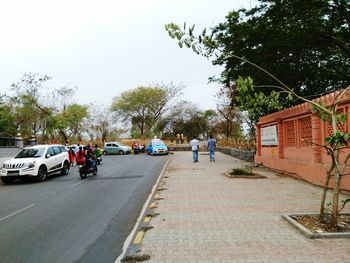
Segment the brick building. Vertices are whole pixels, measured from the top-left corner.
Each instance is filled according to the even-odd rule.
[[[312,106],[308,103],[304,103],[260,118],[257,127],[257,150],[255,158],[255,162],[271,168],[287,172],[296,177],[304,179],[316,185],[323,185],[326,175],[327,168],[331,162],[331,158],[326,152],[324,148],[318,145],[324,144],[324,138],[328,137],[332,132],[332,128],[330,124],[321,120],[318,115],[312,112]],[[342,101],[338,108],[338,112],[343,112],[347,115],[347,120],[345,124],[338,124],[338,129],[345,132],[350,130],[350,92],[344,95]],[[332,105],[337,93],[331,93],[316,100],[326,105]],[[350,191],[350,175],[342,177],[341,189]],[[350,148],[344,150],[340,157],[343,161],[346,153],[350,151]],[[304,141],[311,141],[315,144],[310,144]]]

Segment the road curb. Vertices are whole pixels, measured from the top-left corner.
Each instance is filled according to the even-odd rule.
[[[116,259],[114,263],[118,263],[123,262],[124,258],[129,257],[134,257],[138,253],[142,240],[146,231],[150,229],[149,225],[152,217],[156,215],[153,210],[157,207],[157,201],[161,199],[159,195],[159,189],[161,185],[164,181],[162,181],[167,172],[167,168],[173,156],[169,155],[169,157],[162,170],[156,182],[153,187],[151,192],[142,209],[134,227],[124,243],[123,249],[123,253]]]

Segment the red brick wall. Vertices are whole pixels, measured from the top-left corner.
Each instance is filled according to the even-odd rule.
[[[330,133],[331,127],[328,123],[321,121],[317,114],[312,113],[310,104],[304,103],[260,118],[257,127],[257,152],[255,157],[255,161],[268,167],[290,173],[296,177],[304,179],[317,185],[322,185],[325,179],[326,170],[331,161],[324,148],[317,146],[324,144],[324,140]],[[261,146],[261,129],[272,125],[277,125],[278,141],[278,146]],[[347,116],[347,122],[344,124],[339,124],[337,128],[345,132],[350,130],[350,111],[350,94],[347,94],[339,108],[339,112],[344,112]],[[321,101],[326,105],[330,105],[334,100],[336,94],[332,93],[316,100]],[[350,175],[343,176],[341,188],[350,192]],[[345,149],[341,155],[341,160],[344,160],[345,155],[350,149]],[[313,142],[312,144],[306,142],[308,141]]]

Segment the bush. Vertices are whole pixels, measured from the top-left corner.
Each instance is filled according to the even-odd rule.
[[[244,168],[235,168],[230,172],[228,173],[231,175],[254,175],[254,174],[250,169]]]

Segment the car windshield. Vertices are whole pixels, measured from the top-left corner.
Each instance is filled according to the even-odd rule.
[[[45,152],[45,148],[24,148],[26,149],[22,149],[15,157],[16,158],[37,158],[43,156],[44,152]]]
[[[165,144],[161,141],[154,141],[153,144],[153,146],[165,146]]]

